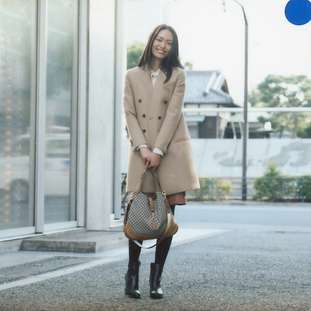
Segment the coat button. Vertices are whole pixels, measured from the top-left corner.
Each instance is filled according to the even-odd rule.
[[[160,116],[158,116],[158,119],[161,120],[163,118]]]
[[[141,103],[143,101],[140,99],[138,99],[138,102]]]
[[[146,131],[146,129],[142,129],[143,133],[147,132]]]
[[[167,104],[169,102],[166,100],[164,100],[164,104]]]
[[[145,118],[147,116],[144,114],[142,114],[142,117]]]

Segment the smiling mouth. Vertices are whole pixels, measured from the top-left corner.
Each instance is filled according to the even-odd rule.
[[[165,52],[157,50],[158,53],[163,54],[167,54]]]

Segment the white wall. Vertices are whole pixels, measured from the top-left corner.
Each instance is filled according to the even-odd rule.
[[[248,142],[248,168],[247,173],[248,177],[258,177],[263,175],[267,167],[269,162],[274,162],[282,173],[293,176],[297,176],[307,174],[311,174],[311,139],[250,139]],[[237,140],[229,139],[192,139],[194,157],[200,176],[227,177],[240,177],[242,168],[241,166],[242,160],[242,143],[241,139]]]
[[[90,0],[89,15],[89,96],[88,119],[88,149],[87,172],[87,229],[96,230],[107,229],[110,225],[111,209],[113,205],[114,181],[114,94],[115,68],[115,6],[116,4],[114,0]]]
[[[248,142],[248,177],[257,177],[262,176],[270,161],[275,163],[282,173],[292,176],[311,174],[311,139],[276,139],[250,139]],[[241,139],[236,140],[232,139],[192,139],[193,157],[197,171],[200,177],[241,177],[242,171],[242,143]],[[122,163],[122,172],[127,172],[127,149],[128,143],[124,137],[122,146],[125,160]]]

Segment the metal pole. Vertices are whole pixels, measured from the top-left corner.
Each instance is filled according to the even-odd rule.
[[[231,0],[234,2],[241,8],[243,14],[244,26],[245,33],[244,34],[244,98],[243,109],[244,113],[243,116],[244,118],[242,138],[243,139],[242,146],[242,200],[247,200],[247,153],[248,131],[248,22],[246,14],[244,7],[240,2],[236,0]],[[225,4],[225,1],[222,2]]]
[[[244,59],[244,113],[243,136],[243,151],[242,164],[243,162],[242,169],[242,199],[243,201],[247,200],[247,153],[248,131],[248,23],[244,7],[242,6],[241,5],[242,8],[245,25],[245,39],[244,54],[245,52]]]

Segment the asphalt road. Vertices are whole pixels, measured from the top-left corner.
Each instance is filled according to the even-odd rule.
[[[162,300],[153,301],[148,295],[148,284],[149,264],[153,259],[153,253],[143,250],[141,260],[140,287],[143,299],[137,300],[127,298],[124,294],[124,277],[127,261],[123,259],[84,270],[21,287],[11,288],[0,292],[0,311],[75,310],[199,310],[223,311],[227,310],[242,311],[247,310],[270,311],[306,311],[311,309],[311,208],[307,206],[286,207],[280,206],[232,206],[192,204],[184,207],[176,207],[176,218],[182,226],[195,229],[218,228],[226,230],[220,234],[172,247],[168,257],[163,275],[162,286],[165,296]]]

